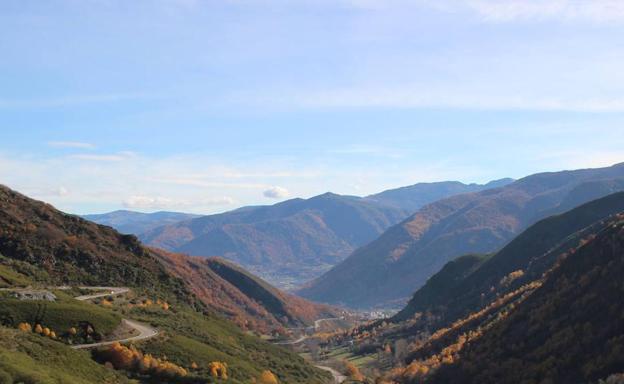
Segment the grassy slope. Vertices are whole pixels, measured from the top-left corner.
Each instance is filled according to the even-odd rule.
[[[88,353],[72,350],[57,342],[32,334],[26,334],[21,332],[0,327],[0,383],[49,384],[74,384],[97,383],[117,384],[128,383],[127,379],[121,375],[102,366],[93,361]]]
[[[199,374],[205,377],[209,374],[205,366],[212,361],[223,361],[228,363],[230,376],[233,382],[248,383],[253,377],[258,377],[262,370],[268,369],[276,373],[282,383],[303,383],[310,384],[327,382],[328,375],[310,366],[300,357],[282,348],[268,344],[255,337],[241,333],[238,328],[226,321],[210,316],[203,316],[191,311],[183,310],[176,312],[150,308],[133,308],[130,316],[165,330],[164,335],[148,343],[140,344],[141,349],[156,356],[166,355],[172,361],[187,368],[193,360],[201,367]]]
[[[43,326],[48,327],[58,333],[59,335],[72,327],[77,327],[80,322],[84,321],[92,324],[95,331],[105,335],[111,333],[114,329],[118,327],[121,321],[121,317],[117,314],[93,304],[83,302],[79,302],[71,299],[54,302],[40,301],[22,301],[14,299],[0,299],[0,323],[9,327],[15,327],[22,322],[27,322],[32,325],[39,323]]]

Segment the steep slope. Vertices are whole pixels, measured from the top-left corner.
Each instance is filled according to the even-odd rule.
[[[505,318],[472,342],[466,344],[453,364],[443,365],[427,383],[542,383],[546,382],[559,383],[594,382],[624,370],[624,354],[621,347],[624,342],[624,278],[624,216],[620,216],[596,236],[566,258],[548,275],[543,284]]]
[[[337,316],[338,310],[324,305],[313,303],[295,296],[284,293],[239,267],[218,258],[212,258],[192,257],[180,254],[172,253],[157,249],[152,249],[153,254],[166,266],[168,271],[178,277],[184,279],[192,293],[211,309],[239,325],[242,329],[258,331],[266,334],[273,330],[281,328],[313,324],[314,320],[321,318]]]
[[[99,224],[110,226],[114,228],[121,233],[138,235],[161,226],[173,224],[182,221],[200,217],[200,215],[176,212],[169,212],[163,211],[151,213],[145,213],[126,210],[120,210],[102,214],[88,214],[81,217]]]
[[[299,291],[302,296],[318,301],[343,304],[355,307],[368,307],[406,298],[422,285],[448,261],[462,254],[475,253],[488,253],[494,251],[530,225],[547,216],[565,211],[573,204],[584,202],[624,189],[624,163],[607,168],[578,170],[538,174],[526,177],[506,186],[481,192],[454,196],[428,205],[401,223],[390,228],[376,240],[356,251],[340,264]]]
[[[371,241],[391,225],[405,218],[409,212],[400,209],[389,207],[357,197],[328,193],[305,200],[294,199],[271,206],[249,207],[221,214],[207,216],[155,229],[141,236],[144,241],[153,246],[197,256],[222,256],[256,272],[273,283],[282,283],[290,278],[300,281],[312,276],[316,276],[345,257],[356,247]]]
[[[456,181],[449,181],[426,183],[419,183],[409,186],[384,191],[373,195],[367,196],[367,199],[381,203],[386,205],[404,209],[411,212],[415,212],[419,209],[428,204],[454,195],[465,193],[477,192],[488,189],[502,187],[513,182],[515,180],[508,178],[492,181],[485,184],[466,184]]]
[[[439,272],[434,275],[414,295],[406,307],[394,317],[395,321],[405,320],[419,313],[430,313],[440,320],[440,325],[446,325],[477,310],[483,303],[493,299],[497,295],[514,289],[528,281],[538,278],[555,263],[559,254],[577,245],[580,236],[584,237],[602,225],[601,221],[624,210],[624,192],[619,192],[585,204],[562,214],[547,218],[533,225],[513,240],[493,256],[487,257],[464,256],[451,261]],[[515,277],[513,282],[508,278],[504,287],[499,283],[513,272]],[[476,262],[469,263],[470,259]]]
[[[0,254],[12,259],[25,262],[44,271],[52,283],[63,285],[67,283],[97,286],[101,285],[142,287],[158,294],[162,292],[173,293],[181,300],[187,300],[188,292],[182,280],[175,278],[167,273],[165,269],[133,235],[123,235],[108,227],[95,224],[79,217],[62,213],[50,205],[29,198],[0,185]]]
[[[187,281],[185,274],[168,272],[159,253],[144,247],[132,235],[121,235],[109,227],[97,225],[78,217],[62,213],[47,204],[30,199],[5,187],[0,186],[0,243],[1,263],[0,274],[4,285],[23,284],[43,286],[56,285],[129,286],[136,303],[115,299],[113,309],[125,317],[158,327],[166,336],[144,342],[141,347],[155,356],[167,356],[170,361],[188,368],[191,361],[197,360],[207,364],[211,361],[226,361],[232,370],[231,383],[247,383],[260,375],[263,370],[270,369],[285,383],[321,383],[327,381],[327,374],[308,365],[299,356],[245,334],[237,327],[222,318],[219,309],[227,305],[244,313],[246,305],[252,305],[256,299],[244,296],[244,302],[237,303],[227,294],[223,295],[225,302],[215,306],[203,297],[194,294],[197,285]],[[205,284],[203,288],[215,290],[214,295],[227,283],[231,293],[237,288],[220,277],[220,286]],[[205,382],[211,374],[206,367],[193,374],[197,382]],[[289,311],[288,297],[283,297],[283,309]],[[145,304],[166,302],[168,306]],[[265,322],[261,316],[254,321]],[[291,318],[297,320],[298,316],[292,313]],[[20,355],[15,358],[27,359]]]

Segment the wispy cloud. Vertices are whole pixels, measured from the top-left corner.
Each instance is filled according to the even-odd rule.
[[[290,196],[290,192],[285,188],[278,186],[272,186],[272,187],[264,191],[263,194],[265,197],[273,199],[282,199]]]
[[[47,143],[49,147],[60,148],[65,148],[86,149],[94,149],[95,145],[90,143],[74,141],[51,141]]]
[[[101,162],[120,162],[128,159],[129,156],[122,153],[117,154],[80,154],[72,155],[68,156],[69,158],[79,160]]]
[[[226,206],[234,204],[235,200],[232,198],[227,196],[212,198],[205,198],[193,200],[172,198],[160,196],[135,195],[127,198],[122,203],[124,207],[132,209],[185,209],[202,207],[221,206]]]
[[[183,177],[159,177],[150,179],[151,182],[187,186],[203,187],[208,188],[231,188],[254,189],[262,189],[267,187],[267,184],[251,183],[236,183],[216,181],[212,181],[201,178],[191,177]],[[220,177],[220,175],[216,175],[212,177]]]

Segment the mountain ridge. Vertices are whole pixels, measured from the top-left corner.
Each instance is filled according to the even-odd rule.
[[[404,299],[425,283],[426,279],[441,269],[446,262],[462,254],[491,252],[502,246],[517,234],[539,219],[566,210],[568,206],[560,205],[565,201],[583,202],[624,189],[624,163],[604,168],[540,173],[523,178],[503,187],[472,193],[457,195],[429,204],[402,222],[390,228],[376,240],[357,250],[337,266],[298,291],[303,296],[313,300],[362,308]],[[586,182],[592,183],[593,188],[585,187]]]
[[[140,236],[143,241],[151,245],[172,251],[186,253],[196,256],[221,256],[256,272],[262,277],[273,282],[287,281],[288,287],[292,287],[290,280],[294,275],[294,285],[319,275],[344,258],[356,248],[373,240],[387,228],[408,216],[414,205],[451,194],[484,189],[508,183],[507,178],[484,185],[455,182],[422,183],[365,197],[342,195],[328,192],[306,199],[297,198],[284,201],[271,206],[244,207],[233,211],[202,217],[156,228]],[[404,195],[420,196],[401,205]]]

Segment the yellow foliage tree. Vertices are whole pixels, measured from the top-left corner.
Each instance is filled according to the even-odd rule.
[[[215,361],[210,363],[209,364],[208,366],[210,373],[211,376],[217,378],[226,379],[228,378],[227,371],[227,363]]]
[[[43,327],[42,334],[45,336],[50,336],[51,330],[47,327],[45,327],[44,329]]]
[[[43,331],[43,329],[41,325],[40,324],[36,324],[35,329],[34,327],[34,332],[38,334],[41,334]]]
[[[277,378],[271,371],[267,370],[266,370],[264,371],[263,371],[259,379],[259,384],[278,384],[278,382]]]

